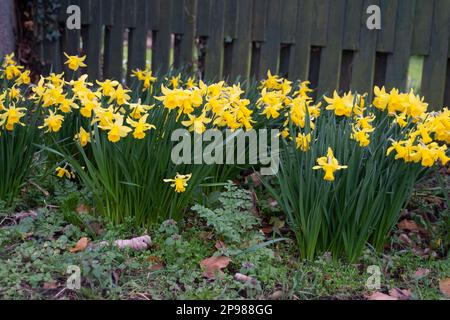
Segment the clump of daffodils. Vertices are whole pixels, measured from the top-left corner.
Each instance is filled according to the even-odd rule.
[[[381,110],[387,110],[389,115],[394,118],[393,125],[405,128],[409,122],[413,125],[405,132],[404,139],[400,140],[391,139],[392,143],[391,147],[387,151],[387,155],[395,152],[395,159],[401,159],[405,162],[421,163],[423,167],[432,167],[439,159],[443,165],[446,165],[450,158],[446,156],[447,145],[450,141],[450,113],[447,107],[440,112],[426,112],[428,104],[424,103],[424,99],[414,94],[412,90],[407,94],[398,92],[398,90],[392,89],[388,94],[383,86],[380,90],[377,86],[374,91],[376,96],[373,103],[375,107]]]
[[[30,83],[30,71],[25,69],[21,66],[18,65],[14,58],[14,54],[6,56],[0,68],[0,81],[3,79],[7,80],[10,84],[2,91],[0,91],[0,128],[4,128],[8,131],[12,132],[16,126],[26,126],[25,122],[23,121],[28,113],[28,111],[25,105],[26,99],[23,94],[24,90],[24,87]]]
[[[234,178],[231,169],[190,164],[175,165],[171,160],[171,132],[182,127],[193,133],[202,134],[209,129],[220,131],[254,130],[259,128],[278,129],[280,140],[280,169],[275,178],[278,182],[271,192],[285,212],[296,235],[301,257],[313,259],[319,253],[330,251],[335,256],[345,253],[350,260],[357,258],[367,242],[377,249],[381,248],[419,176],[431,166],[449,164],[448,145],[450,141],[450,112],[447,107],[438,112],[427,112],[428,106],[424,99],[412,91],[403,93],[398,90],[375,87],[373,100],[366,94],[333,92],[317,101],[313,98],[311,84],[307,81],[290,81],[269,71],[258,87],[223,82],[205,83],[202,79],[175,74],[157,78],[150,69],[132,71],[133,84],[129,87],[114,79],[90,79],[83,73],[86,57],[66,55],[68,74],[56,73],[39,77],[37,84],[31,84],[30,72],[19,66],[12,55],[6,56],[0,67],[0,142],[2,148],[16,152],[0,153],[3,163],[22,164],[21,169],[0,168],[3,181],[13,181],[12,185],[0,184],[0,197],[12,199],[26,180],[26,172],[33,162],[35,141],[42,138],[41,144],[50,144],[63,159],[54,160],[55,176],[72,180],[76,174],[82,184],[90,189],[97,207],[114,222],[119,223],[131,215],[139,225],[182,214],[192,198],[195,189],[209,176],[219,183]],[[168,172],[184,172],[168,178]],[[13,140],[17,134],[22,134],[24,139]]]
[[[329,97],[324,97],[323,102],[314,102],[309,81],[293,82],[267,71],[267,78],[262,80],[255,98],[250,99],[240,84],[229,85],[224,81],[208,84],[194,77],[184,78],[180,73],[160,80],[148,69],[142,70],[136,69],[132,73],[138,84],[137,93],[115,80],[108,79],[92,82],[83,74],[78,77],[68,77],[63,73],[41,77],[37,85],[31,85],[31,95],[29,99],[39,108],[40,120],[39,128],[47,134],[58,134],[67,123],[75,127],[71,139],[84,148],[93,141],[94,127],[104,133],[110,143],[119,143],[125,139],[145,140],[156,127],[151,121],[153,112],[162,108],[175,113],[179,125],[200,135],[210,128],[238,130],[252,130],[255,125],[280,128],[280,136],[287,141],[292,141],[299,152],[310,152],[313,144],[320,144],[322,134],[317,127],[318,119],[326,112],[333,113],[337,121],[344,123],[348,128],[348,139],[352,140],[361,148],[370,148],[381,117],[386,114],[390,119],[390,126],[401,133],[389,137],[390,146],[386,151],[386,156],[393,154],[395,159],[420,164],[425,167],[433,166],[438,160],[444,165],[448,163],[447,146],[450,140],[450,111],[446,107],[440,112],[427,112],[427,103],[412,91],[403,94],[394,88],[388,92],[385,88],[374,87],[374,100],[370,104],[366,95],[348,92],[341,95],[336,91]],[[23,86],[30,84],[30,72],[17,64],[13,55],[7,55],[2,63],[0,77],[12,83],[0,95],[0,126],[11,132],[17,126],[24,126],[27,109],[22,105],[25,99],[21,92]],[[335,171],[343,168],[336,164],[336,160],[328,148],[327,157],[318,157],[317,162],[325,172],[324,180],[333,181]],[[77,71],[85,67],[85,57],[65,55],[67,59],[65,63],[71,71]],[[148,101],[157,101],[153,105]]]

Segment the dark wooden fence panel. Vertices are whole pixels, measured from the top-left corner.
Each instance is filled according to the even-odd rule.
[[[59,16],[62,34],[58,40],[53,42],[43,41],[40,49],[46,72],[56,72],[65,71],[63,51],[69,54],[86,54],[88,66],[86,71],[91,78],[114,78],[128,81],[130,73],[133,69],[146,67],[150,58],[152,71],[164,73],[171,67],[178,68],[188,67],[208,79],[264,78],[268,70],[286,76],[292,80],[312,80],[319,96],[340,89],[370,92],[374,84],[385,84],[387,88],[397,87],[402,90],[406,89],[411,56],[419,55],[424,57],[421,92],[433,108],[440,108],[444,104],[450,105],[449,43],[450,39],[450,0],[193,0],[61,0],[61,10]],[[67,5],[80,5],[82,26],[81,30],[69,30],[65,28]],[[376,4],[381,8],[381,30],[369,30],[366,26],[368,6]],[[199,55],[198,44],[203,48]]]
[[[429,53],[425,59],[423,76],[422,81],[422,90],[429,103],[433,106],[438,106],[443,103],[445,95],[446,81],[450,78],[446,75],[449,51],[450,25],[450,19],[449,0],[434,0],[434,15],[431,30],[431,41]],[[450,101],[445,101],[446,105],[450,103]]]

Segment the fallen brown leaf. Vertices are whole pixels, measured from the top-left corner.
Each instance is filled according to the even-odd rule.
[[[397,298],[391,296],[380,292],[375,292],[370,296],[369,295],[368,300],[397,300]]]
[[[231,259],[225,256],[213,256],[205,259],[200,262],[200,266],[205,269],[204,270],[203,274],[206,278],[210,279],[214,279],[216,275],[217,274],[222,277],[223,273],[222,269],[226,268],[230,262],[232,260]]]
[[[164,265],[162,264],[157,263],[159,264],[154,264],[149,267],[148,270],[151,272],[157,271],[163,269],[164,267]]]
[[[389,295],[392,297],[396,298],[398,300],[409,300],[411,297],[411,290],[409,289],[404,289],[394,288],[389,291]]]
[[[418,232],[419,230],[419,228],[415,222],[410,220],[405,219],[400,222],[399,221],[398,225],[397,225],[399,229],[404,230],[415,232]]]
[[[122,271],[119,269],[117,269],[112,272],[112,277],[115,284],[118,285],[121,277]]]
[[[157,256],[152,255],[150,256],[149,256],[145,259],[149,262],[156,263],[162,263],[163,260],[161,260],[163,259]]]
[[[408,289],[404,289],[394,288],[389,291],[389,295],[381,292],[375,292],[367,298],[369,299],[367,300],[409,300],[411,297],[411,290]]]
[[[164,268],[164,263],[163,259],[157,256],[150,256],[146,258],[147,261],[151,263],[151,264],[148,269],[151,272],[159,270]]]
[[[128,248],[130,248],[134,250],[140,250],[147,249],[151,244],[151,240],[150,236],[146,235],[144,235],[144,236],[132,238],[133,239],[128,239],[124,240],[120,239],[115,241],[114,243],[121,249]]]
[[[439,287],[441,292],[448,297],[450,297],[450,278],[448,278],[440,280]]]
[[[75,246],[69,250],[72,253],[74,253],[85,250],[87,248],[88,244],[89,241],[87,237],[83,237],[81,238],[80,238]]]
[[[48,290],[52,290],[58,288],[58,285],[56,281],[52,281],[50,282],[44,282],[43,287],[44,289]]]
[[[261,229],[261,231],[265,234],[271,234],[273,231],[273,227],[270,225],[265,225],[267,226],[263,226]]]
[[[274,292],[270,295],[270,299],[275,300],[281,299],[283,295],[283,292],[280,290],[278,290]]]
[[[234,277],[235,279],[236,280],[240,282],[250,284],[254,286],[257,284],[257,280],[254,278],[250,276],[245,275],[240,273],[236,273]]]
[[[91,208],[87,205],[82,203],[83,204],[81,204],[76,208],[76,212],[80,214],[85,214],[90,212]]]
[[[23,211],[16,214],[15,214],[14,218],[19,221],[20,221],[28,217],[34,218],[33,219],[37,217],[37,215],[36,211],[30,210],[32,211]]]
[[[420,268],[416,270],[413,276],[415,278],[421,278],[426,276],[430,273],[430,269],[422,268]]]
[[[256,173],[252,173],[250,176],[253,182],[254,187],[258,188],[261,184],[261,180],[258,174]]]

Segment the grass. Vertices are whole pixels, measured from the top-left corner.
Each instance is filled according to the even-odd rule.
[[[407,89],[414,89],[415,92],[420,93],[422,80],[423,68],[424,58],[421,56],[413,56],[410,58],[410,62],[408,72]]]
[[[259,206],[250,205],[258,215],[259,224],[240,236],[239,245],[229,244],[221,252],[231,257],[231,263],[224,270],[224,277],[209,281],[203,277],[199,262],[217,252],[216,241],[222,239],[214,226],[208,226],[206,221],[193,212],[189,214],[177,224],[167,223],[147,230],[134,226],[130,221],[118,226],[110,225],[95,216],[93,209],[88,206],[90,195],[73,183],[52,177],[40,181],[39,189],[35,184],[26,186],[12,208],[1,208],[0,218],[0,298],[5,299],[237,299],[365,299],[371,292],[365,286],[368,277],[367,266],[378,265],[382,271],[380,291],[386,292],[391,288],[411,289],[413,299],[445,299],[439,290],[439,280],[450,277],[449,259],[446,251],[430,245],[445,235],[445,227],[439,228],[443,203],[432,197],[441,198],[438,191],[428,191],[430,186],[421,186],[402,219],[406,217],[417,222],[427,236],[407,233],[413,244],[404,245],[401,240],[405,231],[396,230],[382,255],[376,255],[370,248],[366,248],[364,256],[354,263],[333,259],[327,254],[309,263],[298,258],[295,242],[291,240],[272,243],[242,254],[237,254],[254,243],[262,243],[282,237],[292,238],[289,227],[279,223],[284,220],[283,214],[278,215],[278,227],[272,227],[272,233],[265,230],[269,224],[269,215],[276,214],[277,209],[271,209],[264,203],[271,202],[260,188],[255,188]],[[97,246],[100,242],[131,238],[147,233],[152,237],[152,245],[145,251],[120,250],[113,246]],[[82,271],[82,286],[80,290],[70,290],[65,287],[67,265],[79,265]],[[81,252],[71,254],[68,250],[83,236],[88,237],[94,245]],[[233,279],[236,272],[244,273],[256,279],[256,284],[242,283]],[[418,278],[413,275],[420,268],[430,270],[428,275]],[[34,212],[35,216],[18,219],[18,212]],[[429,225],[423,220],[433,216],[438,220]],[[211,208],[212,203],[205,200],[204,205]],[[254,189],[249,185],[242,184],[247,188]],[[427,248],[431,251],[424,255]]]

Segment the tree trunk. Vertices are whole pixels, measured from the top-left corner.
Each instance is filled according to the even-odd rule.
[[[15,9],[14,0],[0,0],[0,54],[0,59],[2,59],[5,54],[9,54],[15,50],[15,38],[16,24]]]

